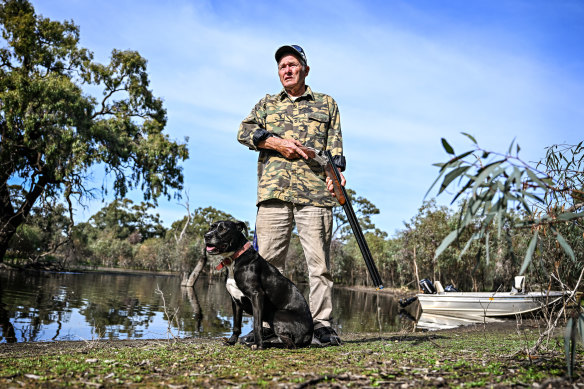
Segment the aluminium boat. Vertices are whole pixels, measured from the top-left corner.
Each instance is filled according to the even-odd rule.
[[[501,318],[491,317],[487,317],[469,314],[470,315],[460,314],[455,316],[451,315],[444,315],[436,313],[432,313],[422,312],[416,323],[416,328],[427,330],[434,330],[451,329],[463,326],[478,324],[495,323],[505,321]]]
[[[469,315],[489,317],[509,316],[536,311],[561,299],[566,293],[558,291],[524,292],[524,276],[517,276],[511,292],[446,292],[437,280],[432,287],[427,288],[422,285],[425,292],[417,295],[418,300],[424,313],[436,313],[444,315]]]

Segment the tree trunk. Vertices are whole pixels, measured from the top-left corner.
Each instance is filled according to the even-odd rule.
[[[413,259],[414,271],[416,279],[416,286],[419,290],[420,286],[420,282],[418,270],[417,261],[416,251],[416,247],[414,245],[413,252]]]
[[[41,196],[48,181],[45,175],[41,175],[36,183],[32,184],[31,189],[26,195],[24,201],[16,212],[13,206],[11,196],[8,188],[7,181],[3,177],[0,183],[0,263],[2,263],[12,236],[16,233],[17,228],[25,221],[37,199]]]
[[[192,271],[187,278],[188,271],[183,273],[183,278],[180,286],[193,287],[195,284],[207,261],[207,256],[204,247],[203,252],[198,261],[195,267]]]
[[[21,218],[16,218],[5,215],[0,216],[0,222],[2,227],[0,229],[0,263],[2,263],[4,259],[10,241],[16,232],[17,228],[20,223]]]
[[[8,243],[16,231],[17,225],[15,225],[14,210],[11,200],[7,182],[4,179],[0,186],[0,263],[2,263],[8,247]]]
[[[7,250],[8,242],[4,243],[3,239],[1,243],[0,241],[0,263],[3,263],[4,259]]]

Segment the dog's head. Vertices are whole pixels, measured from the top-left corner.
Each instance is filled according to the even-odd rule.
[[[247,233],[247,227],[245,222],[224,220],[226,221],[219,221],[212,224],[208,232],[204,236],[206,248],[206,252],[211,255],[221,255],[230,254],[241,248],[246,241],[245,233]]]

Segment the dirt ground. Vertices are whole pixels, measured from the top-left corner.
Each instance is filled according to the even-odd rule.
[[[276,348],[255,351],[244,345],[226,346],[221,339],[190,339],[67,342],[0,344],[0,387],[162,387],[177,388],[200,387],[282,387],[286,388],[327,387],[386,387],[407,388],[430,387],[496,387],[573,388],[584,387],[584,351],[580,345],[577,350],[575,370],[572,379],[566,378],[566,364],[561,330],[536,353],[526,353],[540,334],[541,328],[538,322],[522,323],[507,322],[470,326],[449,330],[427,332],[395,333],[343,334],[343,345],[336,347],[313,346],[302,349],[291,350]]]

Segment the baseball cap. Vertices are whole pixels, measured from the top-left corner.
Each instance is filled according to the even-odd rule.
[[[291,53],[300,57],[304,62],[304,64],[307,64],[307,60],[306,55],[304,51],[301,46],[295,45],[285,45],[283,46],[282,46],[276,51],[275,56],[276,61],[279,62],[279,61],[284,54],[286,54]]]

